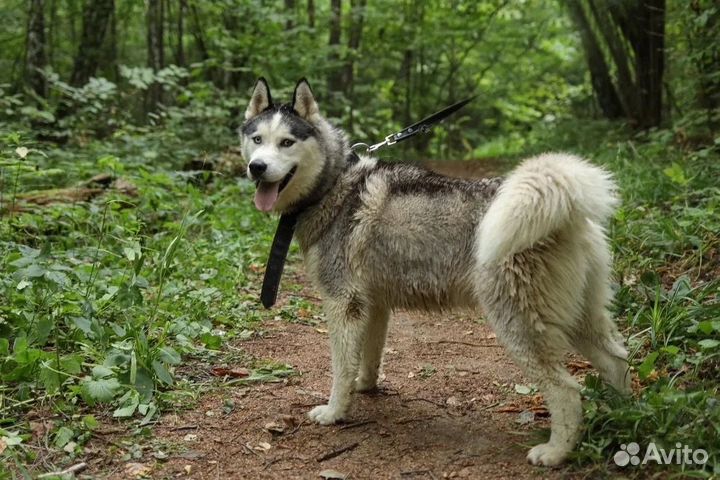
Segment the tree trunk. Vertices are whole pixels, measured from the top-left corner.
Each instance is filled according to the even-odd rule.
[[[296,0],[284,0],[285,11],[287,16],[286,24],[285,25],[285,30],[292,30],[294,27],[294,20],[296,4]]]
[[[604,58],[603,54],[582,7],[578,0],[567,0],[566,3],[572,19],[579,31],[591,78],[591,83],[601,111],[606,118],[615,119],[623,117],[626,113],[622,106],[617,92],[613,83],[609,68]]]
[[[147,5],[147,64],[155,73],[164,68],[164,30],[163,26],[164,16],[163,0],[148,0]],[[151,112],[155,111],[162,100],[162,86],[155,81],[150,87],[148,91],[146,105],[146,112]]]
[[[604,115],[609,118],[625,116],[632,125],[639,128],[646,128],[658,126],[662,122],[664,55],[665,0],[635,0],[604,2],[586,1],[587,8],[583,7],[581,0],[566,0],[569,11],[580,32],[594,88]],[[604,49],[613,63],[617,78],[615,83],[604,54]],[[591,12],[597,29],[601,33],[597,34],[585,11]],[[600,35],[605,42],[605,50],[600,44]]]
[[[354,74],[355,61],[359,56],[359,52],[364,21],[364,17],[367,0],[350,0],[351,9],[349,19],[349,25],[348,48],[345,60],[343,77],[345,97],[349,99],[353,98]],[[352,101],[348,127],[351,131],[353,127],[353,120]]]
[[[665,14],[665,0],[643,0],[640,9],[641,14],[637,22],[642,33],[634,46],[636,59],[636,76],[639,92],[638,127],[645,128],[661,125],[662,117],[662,103],[664,63],[664,36]]]
[[[176,26],[177,38],[175,60],[176,64],[181,67],[185,67],[186,64],[184,48],[184,15],[187,8],[186,0],[179,0],[178,4],[177,21]]]
[[[204,61],[208,60],[210,56],[204,39],[202,26],[200,22],[199,15],[196,6],[191,3],[190,8],[192,13],[193,21],[192,27],[192,32],[196,47],[200,55],[201,60]]]
[[[26,50],[25,73],[27,83],[38,96],[42,98],[47,98],[47,85],[45,77],[41,71],[46,67],[47,61],[44,14],[44,4],[43,0],[31,0],[29,14],[26,41]]]
[[[120,76],[118,61],[117,34],[117,15],[113,8],[111,15],[109,28],[110,32],[106,41],[106,47],[107,53],[105,62],[110,72],[110,76],[114,82],[118,83]]]
[[[314,0],[307,0],[307,7],[308,25],[311,29],[315,28],[315,21],[316,13]]]
[[[617,95],[619,100],[622,104],[624,112],[628,114],[637,110],[637,99],[635,93],[637,86],[631,70],[632,58],[632,52],[629,52],[626,47],[627,43],[623,39],[618,33],[618,28],[614,23],[608,11],[598,8],[595,0],[589,0],[589,9],[607,46],[617,71],[618,85],[625,87],[617,89]],[[597,45],[598,53],[602,56],[602,51]],[[578,8],[583,9],[578,4]],[[589,23],[586,28],[590,28]]]
[[[331,12],[329,28],[329,71],[327,80],[329,97],[328,106],[328,111],[331,116],[340,116],[342,109],[340,102],[342,100],[343,84],[343,70],[340,61],[339,53],[341,36],[341,18],[342,0],[330,0],[330,4]]]
[[[90,0],[85,6],[83,13],[82,32],[77,54],[75,58],[72,74],[70,80],[71,86],[80,87],[85,85],[90,78],[95,75],[98,66],[101,62],[103,43],[110,18],[114,10],[114,0]]]

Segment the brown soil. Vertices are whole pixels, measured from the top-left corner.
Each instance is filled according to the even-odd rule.
[[[514,384],[527,384],[497,342],[488,327],[465,314],[435,316],[400,313],[394,316],[386,349],[385,378],[378,393],[356,395],[356,404],[346,424],[327,427],[310,424],[304,415],[311,407],[326,402],[331,380],[328,339],[323,328],[274,320],[263,324],[267,335],[235,345],[254,357],[271,359],[293,365],[299,374],[280,383],[228,388],[205,397],[195,409],[163,418],[154,428],[154,436],[170,444],[177,452],[164,463],[138,459],[150,468],[151,478],[250,479],[320,478],[320,472],[329,468],[355,479],[398,479],[468,478],[483,479],[568,478],[567,471],[532,467],[525,462],[527,447],[544,439],[548,423],[539,396],[516,394]],[[128,464],[120,461],[107,464],[100,470],[114,478],[128,478]],[[535,419],[529,424],[518,423],[521,410],[536,411]],[[224,414],[223,407],[230,398],[236,403],[233,411]],[[346,446],[350,450],[324,460]],[[268,427],[282,432],[270,433]]]
[[[527,465],[525,458],[528,447],[547,438],[549,423],[540,395],[519,395],[514,386],[528,384],[497,343],[494,334],[471,313],[437,314],[398,313],[393,316],[385,356],[384,378],[378,393],[357,395],[354,408],[347,423],[326,427],[310,424],[305,414],[315,405],[326,403],[331,381],[328,339],[324,324],[304,325],[277,319],[263,323],[263,335],[230,345],[257,359],[266,359],[292,365],[298,374],[282,382],[226,387],[200,397],[199,404],[186,411],[164,415],[153,429],[154,445],[164,445],[169,457],[158,461],[147,450],[137,461],[120,458],[130,447],[108,437],[93,441],[99,456],[89,460],[91,474],[107,478],[134,478],[139,473],[152,478],[239,479],[318,479],[323,471],[332,470],[353,479],[425,479],[458,478],[485,479],[570,478],[576,476],[565,468],[551,469]],[[484,174],[487,170],[474,162],[474,172],[463,161],[460,167],[443,164],[437,169],[464,176]],[[99,454],[108,445],[116,445],[116,458],[107,452]],[[316,297],[309,289],[302,293],[309,298]],[[228,412],[228,401],[235,406]]]

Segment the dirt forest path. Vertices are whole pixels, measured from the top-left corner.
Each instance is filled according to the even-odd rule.
[[[305,414],[314,406],[327,402],[331,380],[329,341],[324,324],[300,324],[278,319],[263,322],[260,335],[227,346],[259,360],[270,360],[291,365],[297,373],[281,382],[220,388],[202,397],[193,409],[163,416],[153,429],[155,441],[169,446],[173,453],[144,472],[151,478],[232,479],[311,479],[328,478],[413,480],[451,478],[487,479],[574,478],[566,469],[546,469],[526,464],[527,447],[545,440],[549,423],[541,396],[529,390],[527,382],[496,341],[494,333],[473,313],[422,314],[398,311],[392,318],[385,354],[384,378],[377,393],[356,395],[355,405],[347,423],[325,427],[311,424]],[[129,478],[128,463],[113,462],[103,468],[105,478]],[[483,173],[463,165],[458,173],[444,165],[446,172],[464,176]],[[287,273],[304,284],[301,266]],[[313,299],[315,294],[308,286],[301,295]]]
[[[526,445],[538,441],[541,435],[533,432],[548,425],[535,396],[516,394],[514,386],[526,383],[487,327],[465,314],[435,316],[398,313],[393,318],[386,351],[385,378],[379,393],[358,396],[351,416],[345,424],[327,427],[310,424],[304,416],[311,407],[326,402],[331,380],[328,337],[322,328],[279,321],[265,322],[265,335],[237,345],[256,358],[268,358],[293,365],[299,374],[284,382],[225,389],[223,393],[207,397],[199,407],[178,416],[165,416],[154,434],[175,444],[186,444],[188,451],[160,466],[152,478],[177,477],[203,479],[304,479],[319,478],[322,471],[333,470],[353,479],[413,479],[454,478],[493,479],[558,478],[558,471],[533,467],[525,463]],[[526,425],[518,424],[519,410],[540,410],[537,419]],[[235,402],[235,410],[226,416],[222,411],[229,398]]]

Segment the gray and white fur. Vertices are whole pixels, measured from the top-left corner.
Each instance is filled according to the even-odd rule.
[[[262,210],[282,213],[299,212],[296,234],[308,274],[323,296],[330,338],[333,379],[329,403],[310,410],[309,418],[325,426],[347,418],[354,393],[376,388],[390,313],[395,309],[443,310],[459,307],[471,307],[482,313],[514,360],[544,394],[552,419],[550,440],[531,449],[527,457],[532,464],[557,465],[573,450],[582,433],[581,387],[562,365],[565,353],[572,350],[588,358],[607,382],[622,393],[630,393],[626,348],[609,313],[611,256],[603,227],[617,203],[616,187],[609,173],[574,155],[546,154],[525,160],[505,178],[466,180],[446,177],[411,165],[381,162],[366,155],[353,162],[346,135],[323,119],[307,81],[299,81],[290,104],[274,105],[266,82],[261,78],[255,86],[242,129],[242,152],[248,163],[248,176],[259,184],[254,203]]]

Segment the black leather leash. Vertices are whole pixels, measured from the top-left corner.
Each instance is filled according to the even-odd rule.
[[[264,276],[260,298],[264,308],[270,308],[275,304],[281,278],[299,214],[308,206],[307,202],[290,213],[281,215],[272,244]],[[389,135],[381,142],[371,145],[363,143],[357,143],[352,146],[350,155],[347,162],[351,164],[358,160],[358,156],[353,152],[357,148],[365,147],[368,154],[384,146],[388,146],[408,139],[420,133],[426,133],[434,126],[463,107],[476,97],[472,96],[443,109],[407,127],[396,133]]]
[[[389,135],[381,142],[371,145],[363,143],[356,143],[350,148],[354,150],[357,148],[366,148],[367,153],[371,153],[385,146],[389,146],[401,142],[421,133],[427,133],[434,126],[457,111],[477,97],[472,96],[445,108],[395,133]]]
[[[293,213],[281,215],[272,244],[264,276],[260,299],[265,308],[270,308],[275,304],[279,287],[280,280],[282,275],[286,258],[292,239],[297,221],[298,214],[294,212]]]

